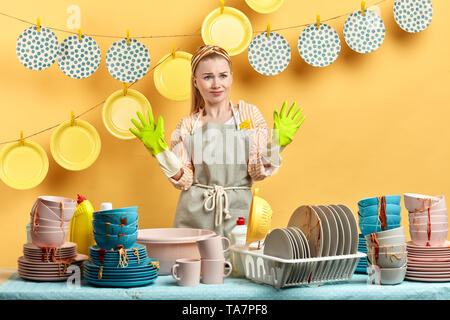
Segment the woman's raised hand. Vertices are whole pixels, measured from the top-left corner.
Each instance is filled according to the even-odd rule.
[[[285,101],[279,113],[274,109],[274,129],[278,130],[279,144],[281,146],[285,146],[292,142],[295,134],[298,130],[305,119],[305,116],[301,116],[303,111],[301,108],[296,111],[296,103],[294,102],[286,115],[286,111],[287,101]]]
[[[160,115],[155,126],[152,110],[148,109],[148,122],[140,112],[137,112],[137,115],[140,121],[140,123],[134,119],[131,119],[131,121],[137,129],[131,128],[129,129],[136,137],[140,139],[153,156],[155,156],[160,153],[167,149],[167,145],[164,139],[164,124],[163,119]]]

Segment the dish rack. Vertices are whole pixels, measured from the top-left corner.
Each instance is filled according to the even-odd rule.
[[[271,285],[277,289],[288,287],[308,285],[316,285],[331,282],[348,281],[354,273],[360,258],[365,258],[367,254],[359,252],[355,254],[324,257],[297,259],[283,259],[263,254],[263,249],[255,250],[249,250],[232,246],[230,249],[235,273],[257,282]]]

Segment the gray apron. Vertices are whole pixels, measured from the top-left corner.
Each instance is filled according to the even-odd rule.
[[[203,112],[200,112],[192,130],[186,137],[184,141],[194,167],[193,185],[187,190],[183,190],[180,195],[175,216],[174,227],[205,229],[211,230],[230,239],[230,232],[235,227],[238,217],[243,217],[248,221],[249,212],[252,199],[251,187],[252,181],[248,171],[249,152],[252,144],[248,131],[240,129],[236,116],[233,104],[232,109],[235,125],[217,124],[208,122],[203,126],[195,128]]]

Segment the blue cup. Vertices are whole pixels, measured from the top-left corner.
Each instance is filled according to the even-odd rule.
[[[98,246],[103,249],[108,250],[115,249],[119,246],[122,245],[124,249],[130,249],[134,244],[137,239],[138,231],[132,234],[120,235],[103,234],[105,235],[98,234],[94,232],[94,238]]]
[[[131,224],[125,225],[121,225],[109,223],[101,221],[98,221],[94,220],[93,223],[93,231],[98,234],[100,235],[109,234],[115,235],[122,234],[131,234],[137,232],[138,228],[138,226],[137,221]]]
[[[376,225],[377,224],[360,224],[359,226],[361,230],[361,232],[364,236],[368,235],[372,233],[379,232],[383,231],[380,224]],[[400,226],[400,224],[395,224],[389,225],[389,223],[386,230],[388,230],[401,227]]]
[[[378,211],[378,205],[373,205],[365,207],[359,208],[358,214],[360,218],[364,218],[372,216],[378,216],[379,212]],[[386,204],[386,215],[400,215],[401,211],[401,206],[396,204]]]
[[[369,197],[371,198],[367,198],[359,200],[358,203],[359,208],[361,208],[375,205],[378,206],[378,198],[376,197]],[[388,196],[385,196],[386,202],[386,204],[393,204],[400,205],[401,197],[400,195],[392,195]]]

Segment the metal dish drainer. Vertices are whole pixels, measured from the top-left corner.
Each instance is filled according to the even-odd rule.
[[[323,257],[298,259],[294,259],[290,260],[269,256],[263,254],[263,249],[255,250],[232,246],[230,249],[233,263],[233,268],[237,268],[241,273],[240,275],[256,282],[268,284],[278,289],[286,287],[316,285],[331,282],[348,281],[354,273],[360,259],[368,256],[364,253],[359,252],[355,254]]]

